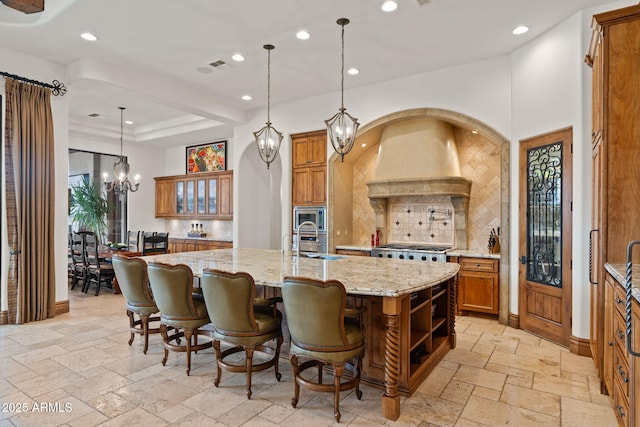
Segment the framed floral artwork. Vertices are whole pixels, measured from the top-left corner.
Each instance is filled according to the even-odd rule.
[[[219,141],[200,145],[190,146],[186,147],[186,173],[189,174],[215,171],[226,170],[226,141]]]

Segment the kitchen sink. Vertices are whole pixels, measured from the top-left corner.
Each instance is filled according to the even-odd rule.
[[[309,258],[316,258],[326,260],[336,260],[344,258],[344,256],[331,254],[313,253],[304,253],[303,256]]]

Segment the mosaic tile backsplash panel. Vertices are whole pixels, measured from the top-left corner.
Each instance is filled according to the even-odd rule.
[[[448,197],[433,197],[421,201],[410,198],[393,198],[389,204],[389,222],[388,226],[390,243],[419,243],[423,244],[453,246],[454,240],[453,205]]]

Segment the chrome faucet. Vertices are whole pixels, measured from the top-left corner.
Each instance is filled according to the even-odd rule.
[[[301,232],[302,228],[305,226],[311,226],[314,228],[315,232],[315,237],[316,243],[318,240],[319,230],[317,224],[311,221],[304,221],[304,222],[300,224],[297,231],[298,231],[297,240],[297,255],[299,258],[300,254]]]

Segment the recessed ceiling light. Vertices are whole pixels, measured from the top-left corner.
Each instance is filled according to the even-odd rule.
[[[367,144],[366,143],[362,143],[361,146],[362,147],[366,147]]]
[[[81,34],[81,38],[82,38],[88,41],[96,41],[97,39],[97,38],[94,34],[87,32]]]
[[[126,120],[125,123],[125,124],[129,125],[133,125],[134,123],[134,122],[130,120]]]
[[[249,95],[243,95],[242,98],[243,100],[248,101],[252,100],[252,97]]]
[[[359,74],[359,70],[356,68],[351,68],[346,72],[351,75],[355,75]]]
[[[398,5],[397,4],[395,1],[386,1],[382,4],[381,9],[385,12],[391,12],[396,10]]]
[[[512,33],[515,35],[520,35],[525,33],[529,31],[529,27],[524,25],[520,25],[512,30]]]
[[[296,33],[296,37],[301,40],[306,40],[310,38],[310,33],[305,30],[301,30]]]
[[[243,55],[239,53],[237,53],[232,56],[232,58],[233,60],[239,62],[244,61],[244,59],[245,59]]]
[[[473,135],[474,134],[478,134],[479,133],[478,130],[474,130],[476,129],[472,130]]]

